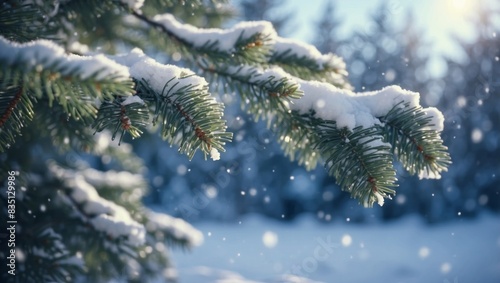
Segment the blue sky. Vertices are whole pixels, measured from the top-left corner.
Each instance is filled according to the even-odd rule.
[[[490,7],[499,6],[495,0],[421,0],[417,1],[405,0],[336,0],[336,16],[342,20],[343,24],[341,31],[341,36],[348,36],[352,30],[362,31],[367,29],[370,23],[369,15],[373,13],[382,1],[387,2],[389,11],[395,23],[402,23],[407,15],[407,11],[411,11],[414,15],[418,28],[423,31],[423,36],[431,45],[431,72],[435,75],[439,75],[444,71],[443,66],[442,55],[459,59],[460,55],[459,50],[451,34],[471,41],[474,37],[474,33],[468,22],[469,18],[473,17],[480,2],[485,2]],[[311,28],[323,13],[322,9],[327,1],[335,0],[318,0],[296,1],[288,0],[286,4],[287,10],[296,12],[294,33],[289,36],[310,42],[314,39]]]

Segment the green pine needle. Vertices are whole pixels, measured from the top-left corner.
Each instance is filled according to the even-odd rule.
[[[392,164],[392,156],[390,146],[382,142],[382,137],[379,129],[375,127],[365,128],[357,127],[351,131],[345,128],[341,129],[337,129],[336,124],[331,122],[325,122],[321,128],[320,137],[317,146],[325,162],[328,173],[335,178],[341,189],[348,192],[366,206],[371,207],[378,199],[377,195],[384,196],[396,193],[392,188],[396,186],[396,174]]]
[[[429,175],[439,176],[441,172],[446,171],[451,164],[451,159],[446,147],[437,131],[429,129],[430,125],[431,118],[425,114],[422,107],[410,107],[408,103],[400,103],[393,108],[386,116],[380,119],[384,124],[381,128],[385,140],[391,144],[394,153],[410,174]]]

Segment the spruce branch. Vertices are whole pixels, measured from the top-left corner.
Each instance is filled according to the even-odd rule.
[[[4,152],[14,143],[22,128],[26,126],[28,122],[33,119],[33,100],[24,92],[22,87],[16,87],[11,85],[7,85],[0,88],[0,152]],[[0,85],[2,85],[1,81]]]
[[[173,78],[167,82],[161,92],[156,92],[145,80],[138,82],[137,95],[142,97],[146,100],[153,100],[155,103],[153,122],[155,124],[160,124],[162,128],[161,134],[168,142],[179,146],[179,151],[186,154],[191,160],[198,148],[204,152],[205,158],[210,154],[213,158],[214,151],[224,151],[223,147],[225,143],[231,140],[233,134],[225,132],[226,127],[225,121],[221,119],[223,114],[223,105],[215,101],[208,92],[208,86],[202,86],[189,84],[181,86],[178,80],[188,79],[189,77]]]
[[[16,276],[19,282],[45,282],[49,281],[60,282],[66,282],[70,280],[74,280],[76,276],[84,273],[85,271],[83,260],[71,254],[64,243],[61,235],[55,232],[52,228],[40,227],[33,231],[29,238],[22,239],[26,241],[21,243],[19,249],[23,251],[24,256],[26,259],[23,263],[25,269]]]
[[[303,94],[296,80],[278,67],[263,70],[258,67],[250,66],[228,67],[221,69],[199,65],[212,80],[214,85],[224,92],[237,92],[241,97],[241,107],[253,115],[255,120],[266,119],[268,127],[276,133],[278,140],[285,154],[292,161],[297,160],[300,165],[305,165],[306,169],[310,170],[315,168],[320,157],[319,153],[312,145],[317,138],[314,129],[314,122],[309,114],[303,116],[296,111],[291,111],[289,106],[301,98]]]
[[[264,70],[258,67],[244,65],[237,67],[229,66],[225,68],[217,69],[219,68],[205,66],[200,64],[200,67],[211,77],[212,81],[221,80],[216,84],[212,83],[221,91],[228,92],[228,91],[240,93],[243,108],[254,115],[256,120],[267,118],[274,113],[279,112],[289,112],[288,104],[302,96],[300,89],[298,84],[279,68],[269,69]]]
[[[204,152],[206,158],[209,154],[214,159],[219,159],[218,152],[224,150],[225,142],[230,141],[232,134],[226,132],[225,120],[222,120],[224,106],[213,98],[208,91],[208,84],[204,78],[195,75],[191,70],[171,65],[161,64],[146,55],[140,50],[136,48],[129,53],[109,57],[119,63],[126,65],[130,73],[136,82],[136,97],[149,105],[153,118],[153,125],[159,124],[161,128],[161,135],[171,144],[178,145],[181,153],[186,153],[191,160],[198,148]]]
[[[76,119],[81,119],[88,123],[90,118],[95,118],[96,110],[91,102],[95,99],[113,98],[113,94],[130,95],[132,91],[132,82],[126,69],[101,55],[84,57],[73,55],[66,55],[63,49],[51,42],[42,40],[26,44],[17,44],[6,40],[0,37],[0,47],[5,49],[0,54],[0,76],[1,88],[9,85],[22,87],[23,91],[29,93],[38,99],[47,98],[51,107],[55,100],[64,108],[66,112]]]
[[[289,157],[291,161],[297,160],[299,165],[304,165],[307,170],[313,170],[317,165],[321,158],[321,154],[314,145],[318,143],[319,137],[316,129],[321,122],[319,119],[314,118],[314,113],[305,114],[301,114],[296,111],[287,111],[289,112],[274,116],[271,129],[276,133],[280,145],[284,152],[285,156]]]
[[[215,65],[225,65],[229,63],[232,65],[247,64],[265,64],[268,60],[271,50],[271,45],[276,35],[275,31],[269,23],[265,22],[241,23],[232,28],[227,30],[217,29],[200,29],[188,24],[183,24],[179,22],[170,14],[157,15],[151,19],[145,15],[135,10],[130,13],[149,26],[154,28],[170,38],[177,46],[179,51],[195,65],[198,62],[203,61]]]
[[[351,131],[346,128],[338,129],[336,123],[326,122],[321,127],[320,137],[317,146],[323,156],[329,174],[335,177],[337,182],[343,190],[348,192],[366,206],[371,207],[376,200],[380,206],[384,204],[383,198],[395,193],[392,187],[395,187],[396,175],[392,163],[391,149],[389,145],[382,142],[382,136],[378,127],[365,128],[357,127]]]
[[[34,39],[38,38],[42,35],[47,33],[46,28],[42,23],[40,12],[33,4],[25,4],[11,3],[3,0],[0,4],[0,29],[2,36],[10,40],[21,42],[25,42]],[[30,23],[30,25],[25,25],[26,21]]]
[[[128,132],[133,138],[137,138],[142,134],[141,127],[146,127],[149,123],[149,111],[144,102],[135,102],[128,104],[124,102],[128,101],[123,97],[119,97],[112,101],[107,100],[103,101],[99,108],[98,114],[93,126],[95,128],[95,132],[100,132],[107,128],[112,131],[112,140],[114,140],[118,132],[121,132],[119,143],[120,144],[125,133]]]
[[[35,103],[36,109],[35,118],[28,125],[28,129],[47,129],[43,131],[28,131],[23,132],[24,138],[34,141],[40,139],[45,138],[58,148],[62,152],[73,149],[78,149],[89,153],[94,147],[95,142],[92,133],[87,124],[80,120],[75,118],[66,112],[64,108],[58,104],[49,105],[49,101],[46,99],[38,99],[36,105]]]
[[[321,54],[315,47],[296,40],[286,39],[278,37],[273,46],[273,53],[269,60],[269,64],[279,66],[291,75],[304,80],[314,80],[329,83],[341,89],[352,89],[347,79],[347,75],[346,66],[343,59],[331,53],[325,54]]]
[[[451,159],[446,146],[444,146],[438,130],[432,129],[437,126],[432,124],[432,117],[426,114],[424,109],[420,106],[416,106],[412,107],[407,103],[402,102],[394,107],[385,117],[379,119],[384,123],[381,129],[384,135],[384,139],[392,145],[392,149],[395,154],[409,173],[413,175],[417,174],[422,178],[439,178],[441,172],[446,171],[451,164]]]

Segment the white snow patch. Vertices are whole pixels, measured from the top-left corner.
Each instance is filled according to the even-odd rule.
[[[125,4],[131,9],[135,10],[139,9],[143,6],[144,2],[144,0],[121,0],[121,2]]]
[[[295,39],[293,39],[278,37],[274,45],[274,49],[275,53],[279,54],[288,53],[287,55],[294,55],[298,58],[306,58],[316,62],[318,65],[319,69],[330,68],[336,69],[343,75],[347,75],[345,63],[342,58],[332,53],[323,54],[314,46]]]
[[[136,103],[144,105],[145,103],[139,96],[135,95],[131,96],[128,96],[121,104],[124,106],[131,104]]]
[[[103,55],[86,56],[82,56],[71,54],[67,55],[63,48],[48,40],[38,40],[21,44],[12,42],[0,36],[0,62],[8,66],[23,65],[27,68],[41,71],[48,68],[55,69],[63,75],[72,75],[76,74],[80,79],[85,80],[93,76],[98,80],[103,80],[124,81],[129,79],[130,75],[127,68],[107,58]]]
[[[426,168],[425,168],[421,171],[420,171],[418,175],[419,179],[441,179],[441,175],[440,172],[434,171],[432,171]],[[443,171],[447,172],[447,168],[444,168]]]
[[[402,101],[410,103],[410,107],[418,105],[420,94],[405,90],[397,86],[390,86],[377,91],[356,93],[352,91],[340,89],[330,84],[313,81],[305,81],[299,80],[301,89],[304,93],[303,97],[291,104],[291,109],[303,114],[309,113],[311,109],[315,111],[315,116],[327,120],[336,121],[338,128],[346,127],[351,130],[359,126],[366,128],[381,123],[376,117],[381,117],[385,115],[396,105]]]
[[[244,22],[240,22],[232,28],[224,30],[215,28],[203,29],[187,24],[183,24],[176,20],[174,16],[170,14],[164,14],[160,15],[156,15],[152,20],[164,26],[168,30],[175,34],[176,36],[185,40],[197,47],[202,47],[208,43],[212,43],[217,42],[217,47],[220,51],[224,51],[230,53],[234,51],[238,39],[247,39],[258,33],[259,33],[267,37],[272,43],[277,35],[271,23],[266,21]]]
[[[240,76],[250,76],[248,80],[251,84],[260,81],[265,81],[272,77],[276,81],[283,79],[288,79],[286,80],[293,82],[297,80],[292,76],[286,72],[280,67],[276,66],[272,66],[269,68],[264,69],[256,66],[244,65],[239,66],[232,66],[226,69],[228,73],[234,73]]]
[[[438,132],[442,132],[444,128],[444,120],[445,120],[444,116],[437,108],[433,107],[427,107],[429,108],[424,108],[423,110],[426,114],[428,117],[432,117],[427,128],[427,129],[434,130]]]
[[[134,174],[127,171],[119,171],[111,170],[103,172],[92,168],[88,168],[80,171],[81,175],[86,179],[84,180],[93,186],[98,187],[106,187],[119,188],[124,190],[127,189],[143,188],[146,187],[146,182],[141,174]]]
[[[144,54],[142,50],[135,48],[130,53],[113,56],[108,56],[113,60],[128,67],[132,77],[138,80],[146,80],[151,88],[156,92],[162,94],[167,92],[174,93],[178,90],[184,87],[191,86],[195,89],[203,90],[209,85],[204,78],[195,75],[193,71],[185,68],[181,68],[173,65],[165,65],[158,62]]]
[[[144,226],[132,219],[127,210],[120,206],[99,196],[96,190],[93,186],[86,182],[82,175],[75,175],[75,179],[67,179],[66,186],[71,189],[69,196],[72,200],[81,205],[83,211],[85,215],[84,218],[90,218],[89,221],[93,226],[97,230],[104,232],[111,237],[115,239],[124,236],[129,244],[135,246],[139,246],[145,242],[145,231]]]
[[[220,160],[220,155],[219,151],[215,148],[212,147],[210,151],[210,157],[211,157],[213,161]]]
[[[192,247],[201,245],[204,239],[202,233],[196,229],[190,224],[182,219],[173,217],[169,215],[162,213],[155,212],[151,210],[146,210],[147,221],[146,227],[149,231],[162,230],[167,232],[178,240],[182,240],[186,241],[188,246]]]
[[[381,206],[385,205],[384,204],[384,198],[377,190],[374,194],[377,199],[377,203]]]

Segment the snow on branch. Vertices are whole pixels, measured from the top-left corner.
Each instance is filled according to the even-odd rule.
[[[88,169],[81,170],[80,173],[85,179],[85,181],[95,187],[104,187],[119,188],[124,190],[131,189],[142,188],[146,187],[146,182],[141,174],[134,174],[127,171],[119,171],[110,170],[105,172],[101,171],[91,168],[86,168]]]
[[[201,245],[203,241],[203,234],[187,222],[179,218],[176,218],[169,215],[163,213],[159,213],[151,210],[146,210],[146,214],[147,222],[145,225],[148,231],[156,231],[158,230],[168,232],[166,233],[178,241],[186,242],[188,247],[192,247]]]
[[[419,93],[408,91],[403,89],[398,86],[392,86],[386,87],[378,91],[356,93],[352,91],[340,89],[328,83],[300,81],[301,90],[304,92],[304,96],[300,99],[291,104],[291,109],[306,114],[313,110],[317,118],[336,122],[339,128],[346,127],[351,130],[359,126],[366,128],[380,124],[378,117],[383,117],[394,107],[402,101],[408,102],[410,107],[419,105]],[[436,115],[436,124],[442,124],[442,115]]]
[[[122,3],[126,5],[131,9],[136,10],[140,9],[143,5],[144,4],[144,0],[121,0]]]
[[[213,45],[220,51],[228,53],[233,53],[236,49],[236,45],[240,42],[252,39],[259,35],[258,37],[264,38],[271,43],[277,35],[271,23],[266,21],[244,22],[240,22],[232,28],[226,30],[214,28],[206,29],[201,29],[188,24],[183,24],[176,20],[172,14],[163,14],[154,16],[153,21],[161,25],[167,30],[174,34],[176,37],[180,38],[198,48],[208,47]],[[254,46],[263,43],[253,42]]]
[[[271,64],[275,64],[280,66],[293,75],[305,80],[314,80],[327,82],[344,89],[350,89],[352,88],[347,80],[347,72],[345,63],[342,58],[332,53],[324,54],[320,53],[315,46],[293,39],[289,39],[278,37],[273,46],[273,53],[269,61]]]
[[[338,70],[340,74],[347,75],[346,66],[342,58],[332,53],[323,54],[314,46],[303,42],[298,40],[279,37],[277,37],[273,47],[274,56],[294,57],[298,59],[302,58],[310,60],[316,63],[318,69],[334,69]]]
[[[142,50],[134,48],[130,53],[107,57],[115,61],[119,64],[126,66],[131,76],[138,81],[145,80],[154,91],[163,95],[165,87],[168,82],[175,86],[170,92],[174,93],[181,89],[188,87],[191,87],[195,90],[204,90],[207,88],[208,84],[204,78],[195,75],[194,72],[186,68],[183,68],[172,65],[165,65],[158,62],[144,54]],[[127,100],[121,103],[124,104],[132,103],[134,101]]]
[[[97,231],[101,231],[114,239],[125,237],[127,243],[133,246],[139,246],[145,242],[145,230],[143,226],[131,218],[130,214],[122,207],[99,196],[95,188],[84,180],[83,176],[77,176],[75,179],[66,181],[66,185],[70,190],[69,197],[74,201],[81,206],[85,215],[90,216],[89,221]]]
[[[78,77],[82,80],[92,79],[100,81],[105,80],[109,80],[117,82],[129,80],[129,72],[126,68],[107,58],[103,55],[86,56],[82,56],[71,54],[66,54],[63,48],[48,40],[38,40],[21,44],[10,41],[0,36],[0,58],[3,68],[12,67],[24,68],[30,71],[42,72],[43,70],[47,69],[59,72],[63,76],[71,76]]]
[[[191,70],[171,65],[164,65],[147,56],[139,49],[135,48],[130,53],[114,56],[109,56],[109,58],[128,67],[131,75],[137,82],[136,90],[138,98],[131,98],[121,102],[121,106],[131,104],[142,104],[144,99],[156,107],[153,119],[153,123],[159,122],[162,126],[162,134],[169,142],[180,146],[180,151],[186,153],[191,159],[198,148],[205,152],[205,157],[209,155],[214,161],[219,159],[218,151],[223,151],[223,144],[231,139],[231,134],[226,132],[225,121],[221,119],[223,115],[223,105],[215,100],[208,91],[208,84],[205,79],[194,74]],[[106,116],[100,120],[98,115],[99,129],[103,128],[107,122]]]
[[[137,246],[142,245],[145,241],[145,230],[144,226],[133,219],[126,209],[118,205],[99,196],[95,187],[88,183],[80,173],[63,169],[53,164],[49,165],[52,173],[59,178],[65,180],[65,186],[68,191],[64,198],[68,204],[75,204],[78,206],[82,220],[87,221],[98,231],[103,232],[113,239],[119,239],[124,238],[126,243],[132,246]]]

